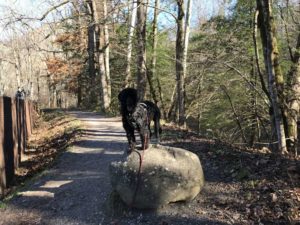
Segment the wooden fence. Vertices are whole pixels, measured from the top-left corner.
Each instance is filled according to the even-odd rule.
[[[11,185],[13,181],[15,174],[15,169],[19,167],[19,162],[20,164],[22,154],[25,152],[26,145],[26,141],[32,133],[33,124],[34,120],[34,105],[31,101],[25,100],[18,98],[14,99],[9,97],[0,97],[0,196],[4,195],[5,189]]]

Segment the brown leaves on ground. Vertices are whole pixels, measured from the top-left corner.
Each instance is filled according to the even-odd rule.
[[[190,132],[173,127],[166,126],[163,131],[163,143],[169,145],[186,149],[196,153],[199,157],[203,167],[207,182],[212,189],[214,185],[218,189],[223,188],[224,197],[202,196],[203,200],[198,203],[205,204],[209,208],[222,211],[226,214],[229,211],[236,212],[236,218],[232,215],[224,220],[231,219],[234,224],[300,224],[300,162],[299,160],[273,154],[267,148],[257,149],[242,148],[215,140],[209,140]],[[212,193],[214,190],[209,190],[207,194]],[[228,189],[232,190],[228,194]]]
[[[27,178],[32,176],[43,170],[54,162],[56,157],[61,151],[65,150],[72,141],[74,141],[80,124],[76,119],[70,116],[64,114],[61,112],[54,111],[43,114],[43,116],[38,119],[36,126],[34,130],[27,143],[27,148],[25,152],[21,157],[22,159],[19,167],[16,171],[16,175],[15,184],[16,186],[23,183]]]

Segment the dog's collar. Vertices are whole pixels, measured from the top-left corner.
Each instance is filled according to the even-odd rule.
[[[144,107],[144,110],[147,110],[147,105],[144,103],[140,103],[138,104]]]

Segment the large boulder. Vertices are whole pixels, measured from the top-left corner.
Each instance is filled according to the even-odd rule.
[[[128,205],[137,208],[156,208],[171,202],[184,201],[188,201],[193,199],[198,195],[204,184],[204,176],[200,161],[197,155],[193,153],[183,149],[164,146],[150,146],[150,148],[144,151],[134,151],[120,162],[112,162],[110,166],[110,175],[112,187],[120,196],[123,201]]]

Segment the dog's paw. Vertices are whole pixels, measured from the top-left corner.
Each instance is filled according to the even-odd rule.
[[[127,152],[129,154],[135,150],[135,144],[131,144],[128,149]]]
[[[152,146],[155,148],[159,148],[161,146],[159,142],[155,142],[157,143],[153,143]]]

